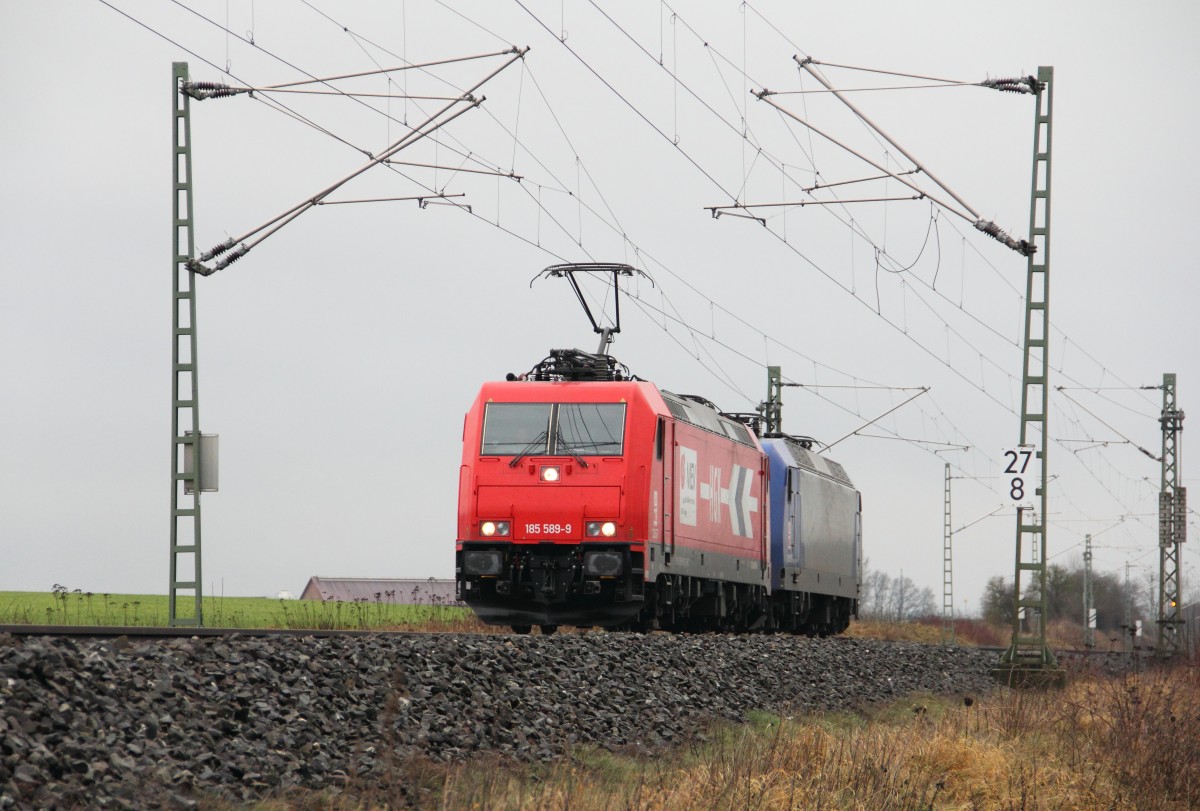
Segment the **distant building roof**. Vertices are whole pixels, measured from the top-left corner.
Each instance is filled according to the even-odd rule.
[[[418,579],[340,578],[312,576],[303,591],[299,599],[350,602],[357,601],[376,602],[409,605],[428,605],[433,604],[450,605],[457,604],[454,580],[433,578]]]

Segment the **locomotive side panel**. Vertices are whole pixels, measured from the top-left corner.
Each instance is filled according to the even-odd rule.
[[[766,585],[769,577],[766,543],[767,511],[767,480],[764,459],[759,450],[678,421],[673,421],[673,480],[665,485],[675,509],[669,519],[673,546],[653,568],[651,574],[665,573],[733,582]]]
[[[790,522],[799,529],[794,547],[799,553],[794,563],[787,566],[789,574],[784,581],[785,588],[797,588],[820,593],[856,598],[859,592],[858,541],[858,493],[843,484],[796,467],[792,477],[799,480],[798,498],[793,499],[794,515]],[[794,568],[798,576],[790,577]]]
[[[844,470],[835,462],[810,452],[794,441],[786,438],[763,439],[763,446],[771,460],[771,508],[774,518],[771,546],[771,559],[775,575],[775,589],[858,599],[861,581],[861,500]]]

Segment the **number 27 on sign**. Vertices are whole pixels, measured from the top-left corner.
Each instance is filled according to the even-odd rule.
[[[1030,448],[1021,448],[1014,450],[1008,450],[1003,453],[1007,463],[1004,473],[1013,476],[1009,482],[1009,495],[1012,501],[1023,501],[1026,496],[1026,489],[1024,477],[1027,472],[1031,460],[1034,456],[1034,450]]]

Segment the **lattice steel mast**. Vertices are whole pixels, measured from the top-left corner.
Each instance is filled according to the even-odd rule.
[[[1158,634],[1156,650],[1160,655],[1173,656],[1181,651],[1183,642],[1181,631],[1184,623],[1182,615],[1183,584],[1182,545],[1186,540],[1187,514],[1186,489],[1181,483],[1181,434],[1183,427],[1184,412],[1177,409],[1176,394],[1176,374],[1167,372],[1163,377],[1163,405],[1160,420],[1162,429],[1161,486],[1159,501],[1159,519],[1160,563]]]
[[[951,516],[951,465],[946,462],[945,467],[944,498],[944,546],[942,632],[942,643],[953,643],[955,639],[953,595],[952,537]]]
[[[169,606],[169,625],[201,626],[203,622],[201,564],[201,511],[199,477],[199,406],[197,364],[197,321],[195,276],[187,267],[194,251],[193,196],[190,121],[190,98],[182,90],[188,79],[188,64],[173,62],[173,207],[172,228],[173,250],[172,272],[173,282],[171,500]],[[191,609],[180,612],[179,597],[192,599]]]
[[[1017,671],[1041,671],[1057,669],[1057,663],[1046,642],[1046,552],[1048,460],[1049,322],[1050,215],[1053,67],[1039,67],[1035,95],[1036,105],[1030,219],[1030,238],[1036,250],[1028,256],[1021,399],[1020,446],[1024,449],[1033,448],[1038,463],[1037,509],[1017,508],[1013,627],[1011,644],[1002,656],[998,676],[1010,684],[1024,681]],[[1032,614],[1027,619],[1032,628],[1022,628],[1022,614]],[[1027,576],[1023,590],[1023,575]]]
[[[1083,592],[1084,614],[1084,646],[1090,649],[1095,647],[1095,635],[1097,614],[1094,605],[1094,599],[1092,565],[1093,558],[1092,547],[1092,535],[1085,535],[1085,551],[1083,556],[1084,564],[1084,585]]]
[[[782,386],[780,366],[768,366],[768,392],[767,399],[762,406],[765,431],[764,436],[774,436],[782,433],[782,419],[781,415],[782,409],[781,390]]]

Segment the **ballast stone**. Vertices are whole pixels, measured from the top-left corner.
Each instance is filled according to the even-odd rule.
[[[189,806],[206,795],[247,803],[287,788],[369,790],[391,785],[396,766],[411,754],[452,761],[489,751],[524,760],[550,760],[578,744],[644,749],[685,740],[711,720],[741,720],[752,710],[795,712],[844,709],[914,691],[979,693],[989,688],[993,653],[965,648],[775,636],[585,634],[545,636],[461,635],[271,638],[243,637],[155,641],[0,637],[0,808]]]

